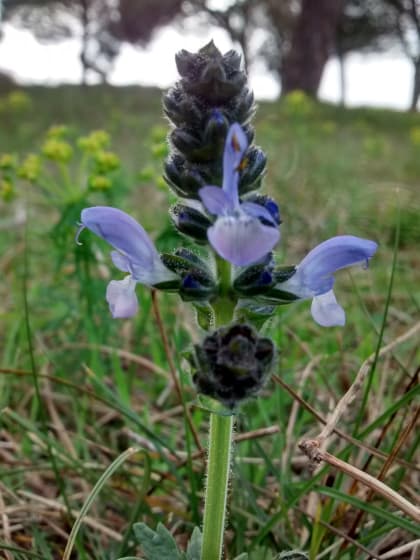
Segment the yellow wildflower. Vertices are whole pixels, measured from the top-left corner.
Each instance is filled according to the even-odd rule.
[[[89,185],[92,190],[96,190],[101,191],[109,190],[111,188],[112,184],[111,180],[107,177],[103,175],[96,175],[89,178]]]
[[[92,132],[87,136],[80,137],[77,142],[78,147],[84,151],[90,153],[94,153],[98,151],[103,149],[109,145],[110,141],[110,136],[106,131],[102,130],[98,130]]]
[[[5,153],[0,156],[0,169],[7,170],[13,169],[16,167],[17,163],[17,159],[15,155],[9,153]]]
[[[48,129],[47,133],[47,137],[50,138],[60,139],[68,135],[69,131],[68,127],[64,125],[53,125]]]
[[[11,181],[7,179],[3,179],[0,183],[0,195],[1,197],[5,202],[9,202],[13,197],[15,193],[14,190],[13,185]]]
[[[114,170],[120,168],[120,160],[116,154],[109,151],[105,151],[101,150],[101,151],[96,152],[94,157],[95,161],[96,167],[99,173],[106,173]]]
[[[31,182],[35,182],[38,178],[40,174],[41,170],[41,161],[38,155],[34,154],[29,154],[25,159],[17,171],[18,176]]]
[[[52,160],[62,162],[68,162],[71,158],[73,154],[73,150],[70,144],[61,140],[54,138],[49,138],[44,144],[42,148],[42,152],[44,156]]]

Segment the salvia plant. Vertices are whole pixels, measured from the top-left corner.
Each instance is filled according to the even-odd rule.
[[[254,129],[251,123],[255,108],[253,95],[248,86],[239,55],[232,50],[222,55],[212,42],[196,53],[182,51],[176,55],[176,63],[181,79],[163,97],[163,110],[171,125],[168,137],[170,149],[164,163],[164,179],[179,200],[168,210],[174,226],[188,241],[187,246],[174,248],[173,252],[160,254],[145,230],[133,217],[116,208],[105,206],[88,207],[81,212],[79,236],[84,227],[109,243],[113,265],[126,276],[110,281],[105,295],[112,316],[119,319],[131,317],[138,312],[137,284],[175,293],[196,308],[198,323],[205,334],[189,355],[193,382],[199,396],[199,403],[209,411],[210,421],[205,499],[202,532],[196,529],[186,552],[180,553],[169,532],[161,525],[155,531],[140,523],[135,526],[135,533],[148,559],[179,558],[213,560],[221,559],[231,454],[232,432],[236,413],[245,399],[256,398],[269,379],[276,361],[277,350],[270,339],[260,334],[261,328],[279,306],[310,299],[312,318],[323,327],[345,325],[345,313],[334,295],[335,272],[343,268],[358,264],[367,265],[377,248],[376,242],[349,235],[342,235],[326,240],[309,252],[297,265],[285,265],[277,261],[274,252],[281,239],[281,216],[277,202],[261,191],[267,159],[262,149],[254,144]],[[282,554],[281,558],[306,558],[304,553],[292,551]]]

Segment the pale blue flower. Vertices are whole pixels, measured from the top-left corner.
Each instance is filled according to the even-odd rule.
[[[119,209],[103,206],[97,206],[84,209],[81,214],[81,230],[87,228],[107,242],[117,250],[110,253],[114,264],[120,270],[130,274],[120,281],[111,281],[107,287],[106,298],[114,318],[125,318],[133,316],[137,312],[138,306],[137,297],[135,293],[136,284],[139,283],[151,286],[166,282],[176,281],[179,277],[164,266],[154,245],[144,229],[135,219]]]
[[[333,289],[335,272],[343,268],[360,263],[367,265],[377,249],[377,244],[372,241],[347,235],[332,238],[322,243],[309,252],[297,267],[294,275],[285,282],[277,285],[279,289],[293,294],[302,299],[312,299],[311,313],[315,321],[322,326],[336,326],[345,324],[345,312],[337,302]]]
[[[229,129],[225,145],[223,163],[223,181],[222,188],[215,186],[206,186],[200,189],[199,196],[208,212],[218,217],[215,222],[207,231],[208,240],[217,253],[226,260],[237,266],[246,266],[259,261],[272,250],[280,238],[280,233],[275,219],[270,211],[262,205],[252,202],[244,202],[240,203],[238,190],[239,172],[243,163],[243,157],[248,145],[246,136],[239,124],[235,123]]]

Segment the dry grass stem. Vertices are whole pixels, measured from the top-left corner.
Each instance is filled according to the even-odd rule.
[[[98,351],[110,355],[115,355],[130,362],[138,364],[151,373],[162,376],[168,379],[170,377],[168,372],[155,364],[146,358],[125,350],[103,345],[84,343],[66,343],[60,348],[65,349],[85,349]]]
[[[100,523],[96,520],[86,515],[83,518],[83,523],[102,534],[116,541],[121,542],[123,538],[120,533]],[[63,513],[67,512],[66,507],[58,501],[39,496],[29,492],[21,490],[18,494],[39,503],[48,508],[56,510]],[[77,518],[80,514],[80,512],[76,510],[71,510],[72,517]]]
[[[282,470],[285,471],[287,466],[292,449],[294,445],[293,431],[297,417],[300,404],[299,400],[294,400],[291,409],[285,437],[285,447],[282,456]],[[312,358],[302,372],[300,376],[297,393],[301,396],[305,384],[309,376],[322,357],[319,355]]]
[[[339,536],[340,540],[332,545],[316,556],[316,560],[319,560],[325,557],[330,552],[341,545],[344,541],[354,545],[358,549],[369,555],[369,556],[375,560],[379,560],[380,557],[374,552],[368,549],[356,540],[352,538],[347,535],[342,531],[336,527],[328,523],[309,514],[301,508],[294,508],[298,511],[309,517],[312,521],[326,528],[333,533]]]
[[[177,370],[173,358],[167,335],[160,312],[158,301],[157,290],[151,289],[152,305],[156,321],[162,340],[164,347],[165,354],[167,358],[173,385],[176,391],[180,403],[184,405],[184,400],[181,387],[177,373]],[[203,449],[198,433],[194,425],[189,409],[185,405],[185,415],[196,445],[201,452]]]
[[[333,432],[349,443],[363,450],[367,451],[372,455],[383,461],[388,460],[388,455],[372,446],[354,438],[336,427],[334,427]],[[296,400],[322,424],[327,424],[327,420],[314,408],[306,401],[301,397],[286,383],[278,376],[274,375],[272,377],[274,381],[284,389]],[[395,462],[409,470],[420,471],[420,464],[412,463],[396,458]]]
[[[411,558],[414,560],[418,559],[417,553],[420,548],[420,539],[417,539],[388,551],[385,553],[380,555],[380,559],[383,560],[397,559],[401,558],[404,553],[412,552]]]
[[[342,416],[357,395],[363,385],[365,379],[368,374],[375,359],[377,353],[373,353],[362,365],[354,381],[348,390],[338,403],[323,429],[316,439],[319,441],[324,441],[334,432],[336,427]],[[382,348],[379,352],[378,358],[383,356],[392,351],[395,347],[411,338],[420,332],[420,322],[417,322],[413,327]]]
[[[9,518],[6,512],[5,505],[3,499],[2,492],[0,492],[0,515],[2,527],[2,534],[4,542],[7,546],[12,544],[11,536],[11,532]],[[7,551],[4,551],[5,556],[5,560],[13,560],[13,557],[11,553]]]
[[[327,452],[320,449],[321,442],[318,440],[306,440],[299,443],[299,448],[307,455],[311,462],[317,465],[323,461],[329,464],[335,468],[364,484],[377,494],[379,494],[413,519],[420,524],[420,509],[411,503],[399,494],[373,476],[334,456]]]

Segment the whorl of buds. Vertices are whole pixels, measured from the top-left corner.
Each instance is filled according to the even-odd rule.
[[[195,371],[193,379],[198,392],[217,400],[230,409],[235,409],[243,400],[257,395],[261,390],[269,378],[275,359],[275,347],[271,339],[259,337],[257,331],[248,324],[237,323],[229,326],[220,328],[205,338],[201,345],[196,345],[194,356],[192,361]]]
[[[164,164],[164,176],[167,183],[178,196],[189,199],[199,199],[198,190],[206,185],[221,185],[223,180],[223,153],[228,129],[234,123],[240,123],[250,144],[255,133],[249,122],[255,110],[253,93],[247,86],[247,75],[241,68],[241,56],[232,50],[222,55],[212,41],[196,53],[191,53],[185,50],[180,51],[175,58],[181,79],[165,95],[163,99],[164,112],[174,126],[169,135],[170,152]],[[266,156],[258,147],[250,146],[244,158],[239,180],[239,191],[241,195],[259,188],[266,163]],[[190,235],[192,231],[182,220],[174,219],[175,225],[183,234]]]

